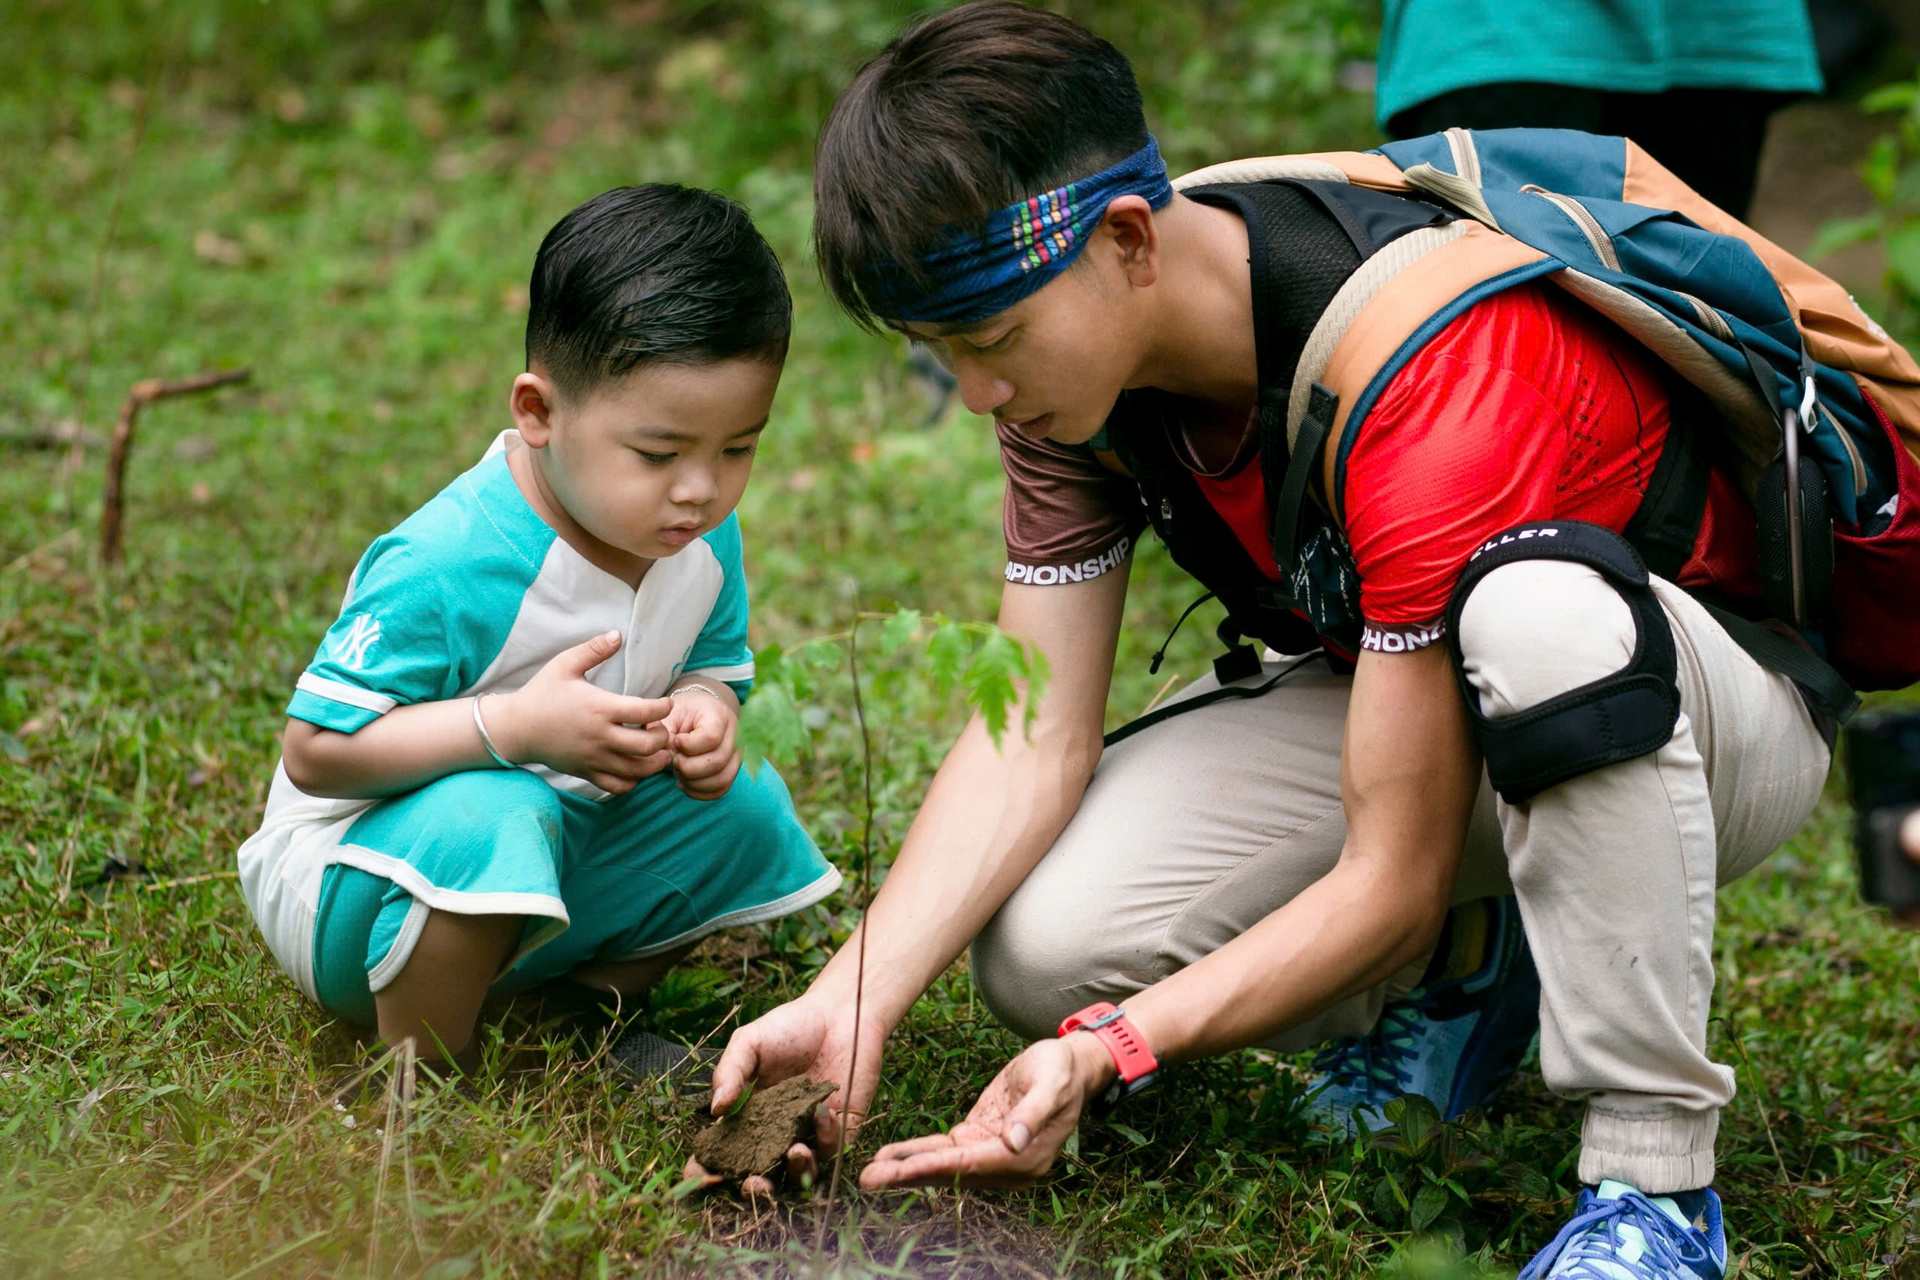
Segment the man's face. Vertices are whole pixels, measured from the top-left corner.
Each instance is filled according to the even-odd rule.
[[[756,443],[767,418],[781,371],[779,363],[750,359],[733,359],[710,365],[652,365],[551,407],[549,435],[541,442],[540,471],[553,497],[576,523],[609,548],[646,560],[670,556],[717,525],[736,507],[751,472]]]
[[[947,326],[908,322],[893,326],[927,345],[934,357],[955,375],[963,402],[972,413],[990,416],[1030,436],[1068,444],[1084,443],[1098,432],[1140,364],[1143,347],[1137,312],[1141,302],[1112,265],[1090,253],[1046,285],[1008,310],[970,326]]]

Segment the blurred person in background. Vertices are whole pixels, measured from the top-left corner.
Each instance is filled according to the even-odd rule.
[[[1376,120],[1392,139],[1406,139],[1452,128],[1560,128],[1631,137],[1690,186],[1727,212],[1744,219],[1751,203],[1768,118],[1795,96],[1822,91],[1823,77],[1806,0],[1559,0],[1520,6],[1484,0],[1385,0],[1377,73]]]

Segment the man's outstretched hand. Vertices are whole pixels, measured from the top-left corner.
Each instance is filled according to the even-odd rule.
[[[862,1188],[955,1184],[983,1188],[1025,1188],[1048,1173],[1088,1101],[1113,1078],[1115,1069],[1105,1047],[1093,1035],[1073,1034],[1062,1039],[1038,1041],[1007,1065],[981,1095],[964,1122],[947,1132],[882,1147],[860,1177]]]
[[[845,1088],[854,1042],[853,1003],[810,993],[777,1008],[735,1031],[714,1071],[712,1115],[722,1116],[743,1096],[749,1083],[772,1084],[802,1074],[823,1082],[841,1082],[842,1088],[827,1099],[816,1112],[817,1138],[813,1145],[796,1143],[787,1153],[788,1179],[798,1185],[817,1176],[820,1162],[851,1137],[868,1113],[877,1085],[887,1028],[869,1019],[861,1035],[857,1078],[850,1098]],[[750,1198],[773,1193],[769,1180],[753,1176],[741,1182],[742,1193]],[[685,1176],[704,1179],[710,1176],[695,1161],[689,1161]]]

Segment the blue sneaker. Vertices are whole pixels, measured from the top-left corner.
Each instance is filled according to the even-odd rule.
[[[1520,1274],[1517,1280],[1724,1280],[1727,1251],[1719,1200],[1711,1188],[1678,1196],[1647,1196],[1626,1183],[1606,1181],[1595,1191],[1582,1190],[1575,1216]],[[1691,1215],[1680,1206],[1682,1199],[1690,1202]]]
[[[1382,1108],[1405,1093],[1425,1096],[1444,1119],[1454,1119],[1491,1101],[1513,1077],[1538,1028],[1540,986],[1514,898],[1509,896],[1465,904],[1452,913],[1434,961],[1443,976],[1386,1005],[1370,1034],[1335,1041],[1314,1060],[1319,1075],[1310,1090],[1303,1113],[1336,1141],[1351,1138],[1359,1125],[1370,1131],[1389,1127]],[[1465,975],[1445,978],[1450,953],[1478,957]]]

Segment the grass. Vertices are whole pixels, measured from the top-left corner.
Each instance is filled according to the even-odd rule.
[[[1494,1119],[1436,1128],[1411,1116],[1400,1149],[1312,1150],[1290,1117],[1299,1065],[1249,1053],[1181,1072],[1116,1123],[1083,1127],[1058,1174],[1031,1195],[898,1194],[755,1211],[678,1192],[691,1120],[671,1101],[620,1090],[527,1003],[494,1011],[483,1082],[470,1093],[426,1088],[403,1115],[349,1035],[302,1002],[259,944],[232,875],[233,849],[256,823],[287,699],[363,546],[471,462],[496,430],[518,351],[525,274],[540,233],[576,201],[619,182],[664,178],[718,186],[746,199],[793,271],[800,334],[743,516],[756,592],[756,644],[842,631],[860,608],[989,617],[997,594],[999,479],[989,431],[957,410],[933,423],[895,348],[855,333],[832,313],[805,264],[806,140],[842,51],[892,25],[898,5],[777,5],[672,24],[644,3],[550,21],[537,10],[488,3],[481,35],[412,7],[294,6],[269,19],[240,3],[161,8],[101,3],[87,10],[29,8],[0,79],[0,325],[11,357],[0,400],[0,1272],[23,1276],[569,1276],[669,1274],[1507,1276],[1565,1217],[1577,1112],[1526,1077]],[[1837,798],[1764,869],[1723,893],[1714,1055],[1738,1068],[1741,1092],[1721,1126],[1722,1176],[1741,1277],[1919,1276],[1920,942],[1857,904]],[[936,985],[897,1034],[867,1146],[952,1120],[1017,1044],[978,1008],[962,964]],[[659,991],[654,1015],[678,1035],[705,1036],[800,990],[855,918],[847,893],[806,914],[711,944]],[[889,858],[962,712],[905,659],[871,670],[876,851]],[[843,675],[804,708],[814,745],[789,781],[823,849],[850,867],[862,842],[861,755]],[[125,564],[96,562],[104,433],[134,380],[240,366],[252,382],[148,410],[131,462]],[[1110,716],[1125,720],[1155,694],[1144,659],[1191,591],[1155,549],[1138,564]],[[1363,111],[1325,87],[1339,50],[1326,46],[1272,93],[1324,93],[1300,140],[1365,139]],[[1204,614],[1173,646],[1170,669],[1197,676],[1210,656]],[[1192,114],[1173,121],[1188,158],[1224,142]],[[1152,51],[1167,32],[1145,27],[1122,41]],[[1302,22],[1328,5],[1278,8]]]

